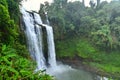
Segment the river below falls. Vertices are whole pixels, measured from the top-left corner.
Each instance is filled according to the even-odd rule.
[[[98,76],[98,75],[92,73],[79,69],[74,69],[69,66],[65,65],[60,65],[58,66],[57,66],[53,68],[49,68],[47,71],[50,75],[54,76],[56,80],[110,80],[107,78]]]

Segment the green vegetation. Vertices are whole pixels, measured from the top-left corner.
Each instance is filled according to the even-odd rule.
[[[19,6],[19,2],[22,0],[0,0],[0,80],[53,80],[51,76],[47,75],[44,71],[40,71],[35,73],[34,71],[36,67],[35,67],[36,65],[34,61],[32,60],[28,54],[27,47],[26,49],[25,43],[26,45],[24,36],[20,30],[19,17],[20,19]]]
[[[92,46],[91,45],[89,42],[84,39],[74,38],[73,40],[72,37],[69,41],[69,39],[62,41],[57,41],[56,44],[56,49],[57,53],[56,51],[58,57],[71,57],[72,58],[76,55],[81,56],[83,58],[90,58],[95,54],[97,53],[97,49],[96,51],[95,48]]]
[[[75,58],[76,55],[83,59],[83,63],[93,67],[94,69],[94,67],[98,68],[98,72],[102,73],[100,74],[102,75],[106,75],[111,76],[112,74],[112,77],[120,77],[119,74],[120,76],[120,61],[119,63],[120,59],[120,56],[119,51],[113,51],[106,53],[105,51],[101,51],[96,48],[94,47],[96,46],[92,46],[92,44],[87,40],[83,38],[73,38],[75,39],[70,39],[69,41],[69,39],[62,41],[57,41],[56,44],[56,49],[57,57],[60,58],[67,58],[67,57],[71,58]]]
[[[56,49],[57,57],[60,58],[67,57],[74,58],[76,55],[80,57],[84,60],[84,63],[94,67],[98,68],[98,70],[104,73],[112,74],[114,76],[120,77],[120,67],[119,69],[120,63],[120,31],[120,1],[113,1],[109,3],[105,1],[101,2],[100,1],[102,0],[97,0],[97,4],[96,4],[92,1],[90,1],[90,7],[86,7],[84,3],[84,0],[82,0],[82,2],[78,1],[72,2],[67,2],[67,0],[54,0],[54,1],[51,5],[47,2],[45,2],[42,6],[39,12],[43,19],[45,24],[45,15],[44,11],[48,12],[48,17],[52,26],[53,26],[55,35]],[[33,79],[42,80],[53,80],[51,76],[47,75],[45,72],[39,71],[38,73],[34,73],[35,67],[36,64],[31,59],[28,54],[27,50],[24,36],[20,30],[19,17],[20,19],[19,5],[21,0],[0,0],[0,80],[4,79],[15,80],[23,79],[24,80],[35,80]]]
[[[91,0],[90,3],[90,7],[86,7],[84,4],[84,0],[81,1],[83,2],[78,1],[72,2],[66,2],[69,0],[53,0],[55,1],[51,4],[50,4],[47,2],[44,3],[46,4],[42,4],[42,6],[39,12],[43,19],[45,19],[45,16],[44,9],[47,13],[48,11],[48,17],[52,26],[53,26],[56,45],[56,50],[57,56],[58,58],[67,57],[73,58],[76,54],[77,55],[82,58],[86,61],[88,61],[87,64],[92,65],[98,68],[98,70],[108,73],[116,75],[120,75],[120,67],[119,69],[120,63],[119,64],[120,56],[120,10],[120,0],[113,0],[109,3],[105,1],[101,2],[101,0],[97,0],[97,4],[95,4],[95,2]]]
[[[92,5],[95,3],[93,2],[89,2],[91,3],[90,6],[92,7],[87,7],[83,6],[83,2],[78,1],[72,2],[66,2],[67,0],[64,1],[60,0],[55,0],[54,3],[53,3],[50,5],[46,2],[44,6],[43,4],[39,12],[42,16],[46,15],[43,13],[44,10],[48,12],[49,19],[52,26],[53,26],[55,35],[55,39],[60,40],[73,37],[75,36],[76,37],[83,36],[87,39],[91,40],[92,44],[96,45],[98,48],[108,50],[113,49],[111,50],[118,49],[120,46],[120,39],[119,28],[120,21],[119,23],[120,11],[119,9],[120,5],[120,1],[113,1],[109,3],[108,3],[105,1],[104,1],[100,3],[99,4],[99,0],[98,1],[97,5]],[[42,18],[44,19],[46,17]]]
[[[2,79],[9,80],[7,79],[12,80],[16,80],[20,79],[25,80],[35,80],[33,79],[42,80],[52,80],[51,77],[44,72],[40,71],[36,73],[34,72],[35,66],[35,62],[34,64],[32,60],[29,60],[23,57],[18,55],[15,49],[10,46],[2,45],[2,48],[0,54],[1,52],[0,57],[1,55],[0,62],[0,68],[1,74],[0,72],[1,77],[0,75],[0,80],[4,80]]]

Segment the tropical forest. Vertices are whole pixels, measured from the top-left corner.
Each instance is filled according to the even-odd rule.
[[[62,0],[54,0],[50,4],[49,0],[44,2],[40,4],[39,10],[38,12],[33,10],[31,11],[25,10],[22,4],[22,1],[30,1],[28,0],[0,0],[0,80],[120,80],[120,0],[111,0],[111,2],[107,2],[107,0],[89,0],[89,6],[86,6],[85,2],[86,0],[78,0],[74,1]]]

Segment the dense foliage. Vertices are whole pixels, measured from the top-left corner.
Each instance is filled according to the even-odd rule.
[[[36,67],[35,67],[36,65],[33,60],[29,57],[27,49],[25,45],[25,40],[24,36],[21,31],[20,28],[19,20],[20,16],[19,7],[19,2],[22,0],[0,0],[0,80],[53,80],[51,76],[47,75],[45,72],[41,71],[35,73],[34,71]]]
[[[0,61],[0,68],[1,74],[0,72],[1,77],[0,75],[0,80],[20,80],[18,79],[25,80],[35,80],[33,79],[42,80],[52,80],[51,77],[44,72],[41,71],[36,73],[34,72],[35,66],[35,65],[31,59],[31,61],[27,59],[22,56],[19,56],[16,50],[9,45],[10,46],[2,45],[2,50],[0,52],[1,53],[0,56],[1,56]]]
[[[96,3],[92,0],[90,2],[90,7],[86,7],[84,3],[85,0],[82,0],[82,2],[78,1],[72,2],[68,2],[68,0],[53,0],[55,1],[51,4],[50,4],[47,2],[44,3],[46,4],[41,4],[40,10],[39,12],[43,19],[45,19],[45,14],[47,11],[50,22],[54,29],[54,33],[56,45],[56,49],[57,57],[61,58],[64,57],[75,57],[75,55],[79,55],[77,56],[81,57],[86,60],[87,58],[89,64],[97,67],[101,70],[99,71],[104,71],[112,74],[119,75],[120,75],[120,70],[119,65],[120,67],[119,59],[120,61],[120,27],[120,1],[118,0],[113,0],[109,3],[105,1],[101,2],[101,0],[97,0],[97,3]]]
[[[119,28],[120,21],[119,23],[120,13],[120,1],[113,1],[109,3],[105,1],[104,1],[100,3],[100,0],[96,0],[98,1],[96,5],[95,4],[94,2],[90,2],[90,7],[86,7],[82,4],[84,3],[79,1],[72,2],[68,2],[67,4],[67,0],[63,1],[64,0],[55,0],[53,1],[55,2],[50,5],[46,2],[44,6],[43,4],[40,10],[40,14],[42,15],[44,14],[43,10],[44,11],[48,12],[49,20],[51,21],[51,25],[53,25],[55,33],[55,38],[58,39],[64,39],[69,37],[78,36],[78,37],[81,36],[88,38],[91,41],[93,41],[93,44],[100,48],[108,50],[113,49],[119,49],[120,47],[120,37]]]

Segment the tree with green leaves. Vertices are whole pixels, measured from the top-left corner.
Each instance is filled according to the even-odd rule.
[[[62,0],[54,0],[54,3],[53,3],[47,7],[48,16],[51,24],[53,26],[55,35],[55,39],[63,38],[64,35],[64,38],[69,36],[72,35],[71,37],[74,36],[84,35],[84,36],[88,37],[88,39],[94,36],[94,37],[97,36],[96,38],[92,38],[91,42],[92,41],[96,41],[96,42],[97,46],[101,46],[102,47],[104,46],[110,48],[114,48],[115,44],[117,47],[119,44],[119,25],[119,17],[120,9],[119,11],[120,4],[119,6],[119,1],[113,1],[109,3],[105,1],[101,2],[101,0],[97,0],[97,4],[96,6],[93,0],[90,1],[90,7],[86,7],[83,5],[84,1],[84,0],[82,2],[78,1],[72,2],[65,2],[66,5],[65,6],[61,8],[61,6]],[[107,26],[104,31],[103,27],[104,27]],[[102,36],[99,36],[99,32],[100,34]],[[103,38],[104,39],[99,39],[99,38]],[[101,44],[97,44],[98,42]],[[97,41],[95,40],[99,40]],[[103,44],[105,45],[102,45]]]
[[[23,42],[25,42],[26,41],[21,41],[21,37],[22,36],[25,36],[18,31],[21,28],[17,26],[21,26],[17,23],[20,21],[18,21],[20,17],[19,10],[19,1],[22,1],[20,0],[0,0],[0,80],[20,80],[36,80],[34,79],[41,80],[45,80],[45,79],[49,80],[53,80],[53,78],[42,71],[37,71],[39,72],[34,73],[35,67],[36,65],[33,60],[29,57],[27,48]],[[22,35],[20,36],[18,35]],[[33,66],[30,66],[31,65]]]

